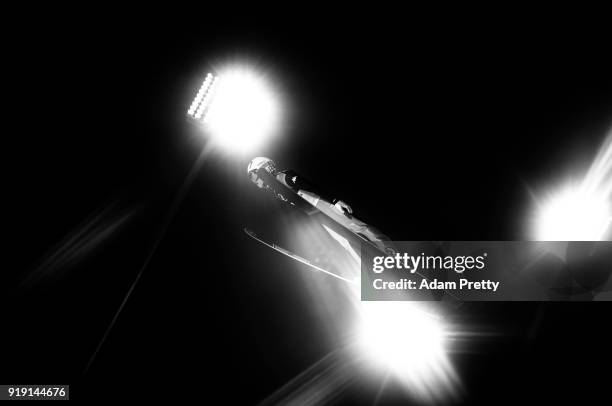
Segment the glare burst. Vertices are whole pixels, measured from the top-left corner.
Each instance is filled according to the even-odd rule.
[[[610,237],[610,226],[612,219],[612,132],[607,138],[585,176],[578,182],[568,182],[562,187],[547,194],[546,198],[538,200],[532,234],[536,240],[545,241],[594,241],[605,240]]]
[[[252,67],[244,64],[235,64],[222,69],[216,76],[211,74],[207,75],[187,112],[189,118],[204,129],[206,134],[214,144],[235,153],[242,153],[251,152],[270,138],[277,134],[280,128],[282,112],[280,100],[273,88],[264,75]]]
[[[360,322],[358,334],[358,347],[371,366],[382,371],[390,371],[399,382],[415,397],[423,401],[443,400],[453,395],[459,383],[458,377],[448,356],[448,346],[452,333],[443,318],[429,312],[418,303],[406,301],[402,302],[360,302]]]
[[[411,397],[425,403],[449,401],[461,395],[462,383],[451,357],[458,339],[469,333],[459,331],[460,327],[452,323],[442,307],[435,303],[423,303],[408,301],[370,302],[361,300],[360,285],[330,283],[329,278],[315,278],[308,274],[304,274],[303,283],[312,298],[313,306],[321,317],[330,337],[348,336],[347,348],[351,348],[346,355],[354,365],[353,374],[376,383],[383,379],[387,388],[400,388]],[[305,255],[317,258],[316,252],[324,253],[325,261],[321,266],[331,266],[345,278],[360,280],[360,260],[338,244],[337,238],[328,229],[306,221],[295,222],[291,219],[287,224],[287,229],[301,231],[290,234],[292,245]]]

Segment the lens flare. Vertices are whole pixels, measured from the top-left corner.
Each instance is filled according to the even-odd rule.
[[[612,134],[610,134],[587,173],[579,183],[568,184],[559,190],[549,193],[548,197],[537,202],[534,225],[532,232],[534,239],[544,241],[597,241],[609,238],[610,224],[612,220]]]
[[[414,302],[362,302],[360,308],[361,322],[358,333],[358,342],[361,354],[366,356],[372,366],[384,370],[390,370],[401,383],[415,396],[424,400],[443,399],[452,394],[459,380],[447,355],[448,351],[447,346],[450,333],[442,318],[427,312]]]
[[[435,303],[428,304],[413,302],[361,302],[360,285],[330,282],[329,277],[313,278],[305,273],[304,286],[312,297],[313,306],[319,314],[329,336],[335,341],[340,337],[349,337],[347,347],[351,349],[346,355],[354,365],[352,373],[376,383],[385,377],[393,377],[393,382],[410,396],[424,403],[447,401],[460,396],[462,385],[451,358],[451,340],[454,345],[465,333],[443,316],[443,309]],[[334,266],[335,271],[349,280],[360,280],[360,259],[327,227],[322,227],[307,220],[287,219],[287,229],[292,231],[288,236],[294,249],[310,257],[323,260],[322,266],[329,267]],[[391,389],[390,381],[386,384]]]
[[[244,65],[235,65],[222,70],[217,76],[207,75],[187,112],[187,116],[194,122],[203,127],[206,133],[216,145],[233,152],[244,153],[252,151],[278,132],[280,126],[281,116],[280,103],[277,96],[264,76],[252,68]]]
[[[539,209],[537,222],[536,239],[543,241],[597,241],[603,238],[609,226],[611,217],[610,206],[607,196],[600,194],[593,194],[585,192],[582,188],[568,187],[549,198]]]

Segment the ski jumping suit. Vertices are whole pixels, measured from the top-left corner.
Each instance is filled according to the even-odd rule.
[[[360,220],[347,212],[341,213],[335,204],[340,200],[333,197],[327,193],[314,186],[300,175],[291,170],[284,170],[282,171],[275,171],[271,173],[277,180],[292,190],[303,199],[335,221],[361,237],[371,242],[384,252],[393,252],[393,248],[388,237],[374,227]],[[281,199],[285,200],[281,195]]]

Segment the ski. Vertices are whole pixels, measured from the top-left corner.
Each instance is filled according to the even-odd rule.
[[[288,250],[273,243],[268,242],[260,238],[256,233],[249,229],[245,227],[244,230],[247,235],[262,244],[273,249],[278,252],[299,262],[308,266],[312,269],[326,274],[351,284],[357,284],[358,282],[350,280],[330,271],[329,271],[314,264],[310,261]]]

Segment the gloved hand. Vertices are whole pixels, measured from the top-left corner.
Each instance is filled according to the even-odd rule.
[[[351,215],[353,212],[352,208],[347,204],[344,202],[340,200],[338,200],[334,205],[335,209],[342,214],[349,215]]]

